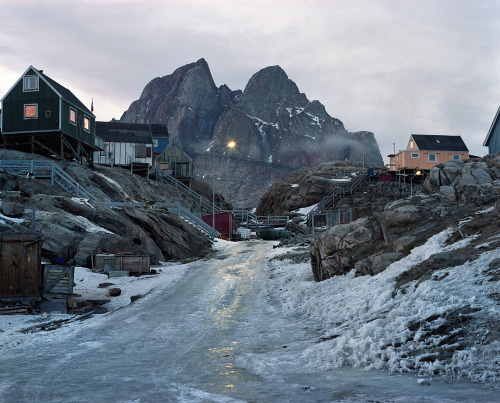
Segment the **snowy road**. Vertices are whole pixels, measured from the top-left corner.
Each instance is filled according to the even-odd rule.
[[[215,401],[220,402],[245,401],[269,402],[278,401],[444,401],[496,401],[493,393],[478,386],[463,384],[453,385],[435,382],[428,386],[417,385],[416,376],[392,375],[380,372],[349,369],[322,371],[311,369],[303,359],[302,351],[318,340],[313,323],[283,314],[275,296],[269,295],[265,286],[270,277],[265,254],[272,247],[272,243],[254,242],[240,242],[232,245],[211,259],[193,263],[184,277],[173,286],[156,290],[143,299],[113,313],[81,323],[69,331],[57,330],[54,337],[34,339],[32,343],[11,348],[0,356],[0,402],[48,401],[52,402],[91,401],[126,402]]]

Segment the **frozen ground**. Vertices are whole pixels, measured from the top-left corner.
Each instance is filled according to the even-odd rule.
[[[446,269],[447,274],[437,287],[420,285],[392,298],[395,276],[407,267],[440,250],[456,248],[461,244],[444,246],[447,233],[443,232],[377,276],[355,278],[350,274],[318,283],[314,283],[309,265],[268,259],[291,250],[271,248],[274,243],[254,241],[234,243],[218,241],[219,252],[212,258],[181,265],[165,265],[157,276],[109,279],[124,291],[107,305],[112,312],[82,321],[74,321],[50,332],[22,333],[17,331],[34,323],[69,317],[64,315],[46,317],[0,316],[0,400],[7,402],[28,401],[68,402],[73,401],[134,401],[231,402],[235,401],[448,402],[460,401],[499,402],[498,344],[458,355],[452,366],[443,364],[441,369],[456,378],[485,381],[481,383],[466,383],[432,377],[433,370],[425,359],[415,373],[405,374],[404,354],[419,347],[419,338],[406,342],[408,325],[449,308],[478,303],[491,318],[498,320],[498,309],[479,289],[482,268],[499,253],[484,254],[477,264]],[[75,293],[96,296],[97,284],[110,280],[81,267],[77,272]],[[144,298],[130,304],[130,295],[145,294]]]

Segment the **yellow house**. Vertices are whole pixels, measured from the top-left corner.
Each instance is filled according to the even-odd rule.
[[[406,149],[387,156],[390,158],[389,171],[413,170],[417,169],[422,170],[429,170],[436,165],[451,160],[465,159],[469,158],[469,152],[465,144],[460,136],[438,135],[428,135],[412,134],[410,138]]]

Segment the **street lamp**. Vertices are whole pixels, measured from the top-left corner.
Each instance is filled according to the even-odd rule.
[[[413,176],[412,175],[410,179],[411,187],[411,191],[410,196],[412,196],[413,192],[412,185],[412,181],[415,176],[417,176],[421,175],[421,171],[419,170],[417,170]]]
[[[213,192],[212,197],[212,228],[215,229],[215,174],[214,153],[212,153],[212,188]],[[227,143],[227,148],[232,149],[236,147],[236,142],[232,140]]]

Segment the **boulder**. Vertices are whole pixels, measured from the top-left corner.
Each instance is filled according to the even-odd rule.
[[[356,274],[359,275],[375,275],[385,270],[388,266],[401,258],[403,254],[399,252],[392,252],[387,253],[381,253],[369,256],[368,258],[356,262],[355,266]]]
[[[8,202],[3,202],[0,207],[3,214],[9,217],[19,217],[23,215],[24,211],[24,206],[21,205],[15,202],[10,202],[6,201]]]
[[[457,200],[455,192],[455,188],[452,186],[440,186],[439,190],[440,200],[445,203],[452,204],[456,204]]]

